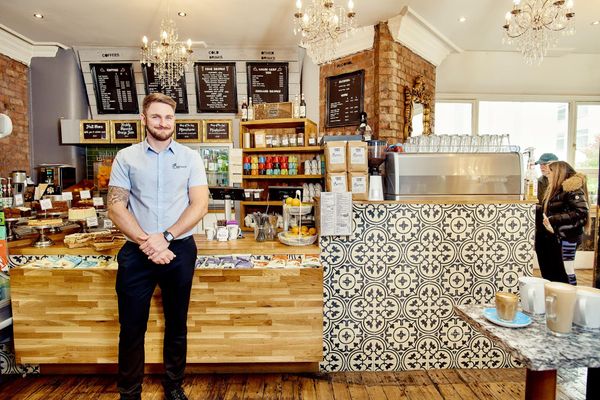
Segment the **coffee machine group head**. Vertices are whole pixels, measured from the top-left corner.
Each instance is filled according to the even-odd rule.
[[[379,169],[381,165],[385,160],[385,152],[387,148],[387,142],[383,140],[367,140],[368,152],[369,178],[369,200],[374,201],[384,201],[382,178]]]

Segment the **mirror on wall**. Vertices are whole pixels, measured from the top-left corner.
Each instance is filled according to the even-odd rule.
[[[423,76],[416,76],[413,87],[405,86],[405,104],[404,129],[403,140],[414,135],[431,135],[431,94],[427,91],[424,83]]]

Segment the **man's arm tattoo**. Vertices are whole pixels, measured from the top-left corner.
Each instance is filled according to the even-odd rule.
[[[114,186],[109,186],[108,194],[107,197],[107,201],[108,205],[113,205],[118,203],[122,203],[127,206],[129,198],[130,192],[126,189]]]

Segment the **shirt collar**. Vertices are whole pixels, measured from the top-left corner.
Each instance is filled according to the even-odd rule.
[[[156,150],[152,148],[148,142],[147,138],[142,142],[143,146],[144,152],[146,152],[150,150],[158,154]],[[174,155],[176,152],[176,143],[172,138],[171,141],[169,145],[166,150],[170,150]]]

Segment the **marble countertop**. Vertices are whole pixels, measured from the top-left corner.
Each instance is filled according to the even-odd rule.
[[[523,328],[508,328],[497,325],[484,318],[483,310],[492,305],[455,305],[454,308],[458,316],[464,319],[477,330],[500,346],[507,350],[530,370],[554,370],[560,368],[600,367],[600,331],[585,331],[574,325],[571,334],[563,337],[555,336],[547,331],[544,316],[534,318],[532,324]]]

